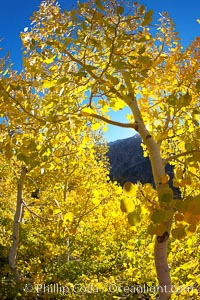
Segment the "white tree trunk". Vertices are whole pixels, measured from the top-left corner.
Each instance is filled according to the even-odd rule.
[[[131,108],[135,121],[137,125],[137,130],[141,137],[144,143],[147,147],[149,154],[154,180],[157,191],[162,185],[162,178],[165,174],[165,166],[161,156],[159,145],[155,141],[146,128],[141,115],[140,111],[138,107],[136,98],[133,95],[131,103],[129,101],[129,107]],[[170,221],[164,224],[168,230],[161,236],[157,236],[155,242],[155,250],[154,254],[156,271],[159,284],[159,300],[166,300],[170,298],[171,292],[171,284],[170,271],[167,260],[167,249],[169,237],[172,221],[173,216]]]
[[[27,171],[26,167],[24,165],[21,170],[21,173],[20,178],[18,184],[17,199],[16,210],[14,218],[13,228],[12,243],[9,255],[9,265],[11,269],[12,270],[16,281],[19,282],[19,274],[16,266],[16,262],[17,252],[19,241],[19,237],[20,223],[22,219],[23,213],[23,201],[22,196],[23,190],[23,186]]]

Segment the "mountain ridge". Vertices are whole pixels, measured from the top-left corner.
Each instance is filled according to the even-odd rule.
[[[111,168],[110,171],[110,177],[112,181],[117,181],[122,187],[125,182],[130,181],[133,183],[141,182],[142,184],[149,183],[155,188],[155,185],[153,177],[151,165],[149,157],[143,157],[143,149],[141,145],[142,141],[139,135],[137,134],[131,137],[114,141],[108,143],[108,149],[107,156],[109,160]],[[174,193],[174,198],[180,198],[180,191],[178,188],[174,188],[172,182],[174,175],[173,170],[173,166],[167,163],[166,168],[166,173],[170,176],[169,185],[173,189]]]

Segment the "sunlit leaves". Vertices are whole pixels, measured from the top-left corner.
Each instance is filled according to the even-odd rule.
[[[163,223],[171,220],[173,210],[175,223],[172,229],[172,236],[178,240],[195,232],[200,221],[199,188],[199,118],[198,103],[200,86],[197,41],[193,42],[187,49],[183,50],[171,21],[166,14],[152,28],[153,10],[145,11],[144,5],[134,4],[116,5],[97,0],[93,3],[89,1],[77,4],[79,8],[65,13],[52,1],[42,3],[40,9],[32,18],[33,25],[30,30],[22,34],[24,49],[24,65],[22,74],[15,74],[5,65],[1,71],[3,75],[0,95],[1,99],[0,109],[1,116],[7,116],[8,122],[1,127],[2,151],[3,158],[1,176],[1,196],[4,204],[11,199],[12,203],[7,211],[9,218],[15,202],[16,189],[15,174],[18,167],[25,163],[30,168],[29,179],[24,192],[24,199],[35,214],[26,209],[22,235],[21,257],[26,257],[27,266],[19,262],[24,269],[37,267],[37,273],[43,273],[48,265],[50,277],[54,274],[46,259],[57,262],[61,261],[62,268],[70,266],[68,271],[56,267],[61,274],[68,274],[68,279],[88,280],[88,276],[93,274],[88,268],[90,261],[95,261],[95,271],[101,261],[105,264],[99,273],[93,273],[101,281],[100,273],[113,280],[111,260],[116,268],[119,264],[119,275],[126,266],[132,281],[133,275],[137,283],[149,281],[141,275],[141,263],[144,268],[143,274],[148,273],[152,259],[147,250],[152,251],[154,246],[148,247],[149,241],[146,233],[161,236],[169,229]],[[102,162],[106,149],[102,146],[99,131],[101,123],[91,117],[97,113],[102,117],[111,110],[120,110],[132,103],[135,97],[143,120],[151,135],[159,145],[162,158],[173,164],[175,173],[174,186],[180,189],[181,200],[174,200],[172,190],[167,186],[169,179],[168,175],[159,176],[158,191],[149,184],[143,186],[126,182],[123,187],[123,195],[121,187],[109,182],[107,162]],[[39,185],[43,191],[37,205],[30,200],[30,188],[34,189]],[[44,264],[44,270],[38,271],[38,264],[31,261],[30,254],[35,257],[34,249],[40,248],[39,257]],[[77,267],[71,278],[69,274],[76,261],[87,261],[87,267],[80,266],[81,276],[77,275]],[[191,237],[188,248],[193,253],[195,243]],[[6,173],[4,167],[9,161],[11,170]],[[10,226],[6,227],[3,242],[7,238]],[[130,114],[129,121],[134,123],[134,118]],[[180,248],[180,243],[175,254],[177,258]],[[185,255],[179,255],[181,263]],[[68,254],[70,263],[65,264]],[[10,130],[14,130],[14,135],[9,135]],[[145,147],[145,154],[149,156],[149,152]],[[173,244],[170,248],[175,252]],[[104,274],[104,267],[108,273]]]
[[[53,62],[57,55],[55,55],[50,58],[44,60],[44,63],[49,64],[51,64]]]
[[[82,116],[89,116],[95,112],[90,108],[88,107],[84,108],[83,108],[80,113],[81,113]]]
[[[43,84],[42,85],[43,88],[50,88],[55,86],[56,82],[56,80],[44,80]]]

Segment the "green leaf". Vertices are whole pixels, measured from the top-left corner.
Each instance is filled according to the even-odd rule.
[[[10,87],[14,90],[20,90],[21,88],[21,86],[17,84],[10,84]]]
[[[200,93],[200,78],[196,83],[196,88]]]
[[[111,76],[113,75],[107,74],[106,73],[106,78],[110,80],[113,85],[117,85],[119,83],[119,79],[116,77]]]
[[[153,12],[153,10],[149,10],[144,16],[144,19],[142,23],[140,24],[143,26],[149,25],[153,19],[152,17],[153,15],[154,10]]]
[[[152,65],[152,59],[151,61],[150,57],[146,56],[140,56],[138,60],[141,62],[143,62],[145,65],[150,66]]]
[[[117,9],[117,11],[119,14],[123,14],[124,12],[124,7],[123,6],[119,6]]]
[[[40,165],[40,161],[37,161],[33,160],[30,162],[30,166],[32,170],[33,169],[38,166]]]
[[[173,192],[171,188],[170,187],[160,186],[158,189],[158,198],[160,202],[169,202],[173,200]]]
[[[161,210],[161,209],[156,211],[152,214],[151,219],[152,220],[154,224],[160,223],[164,221],[169,221],[171,219],[172,215],[172,213],[171,212],[166,210]]]
[[[86,77],[87,75],[88,74],[84,71],[79,71],[79,72],[75,74],[75,76],[80,77]]]
[[[30,160],[31,159],[22,153],[20,153],[17,155],[17,159],[26,163],[27,165],[29,162]]]
[[[174,238],[179,240],[185,237],[186,236],[186,232],[184,227],[182,228],[183,227],[179,228],[172,229],[171,233]]]
[[[175,106],[176,105],[178,100],[176,96],[173,94],[169,96],[166,100],[166,102],[170,105]]]
[[[141,5],[139,9],[139,13],[142,15],[143,14],[145,10],[145,6],[143,5]]]
[[[192,99],[192,97],[188,92],[184,95],[183,96],[183,106],[185,106],[189,105]]]
[[[128,216],[128,222],[130,226],[136,226],[139,222],[140,224],[141,218],[141,208],[137,207],[135,211],[128,213],[127,218]]]
[[[178,99],[177,98],[177,103],[176,103],[178,108],[180,108],[185,107],[189,105],[192,99],[192,97],[187,91],[187,93],[183,95]]]
[[[200,125],[198,121],[194,119],[192,119],[193,122],[198,128],[199,126]]]
[[[100,0],[95,0],[95,3],[97,7],[98,8],[102,10],[104,10],[104,6],[102,5]]]
[[[92,71],[97,69],[97,67],[89,65],[87,65],[83,68],[89,71]]]
[[[143,54],[145,52],[146,48],[147,47],[143,46],[139,49],[138,54],[142,55],[140,54]]]
[[[66,77],[62,77],[64,78],[60,78],[57,82],[57,84],[62,84],[69,81]]]
[[[44,120],[39,120],[41,126],[45,126],[46,125],[46,121]]]
[[[29,150],[34,151],[35,151],[37,146],[35,142],[35,141],[32,140],[27,147]]]
[[[7,143],[5,147],[5,155],[7,159],[11,159],[13,155],[13,152],[11,147],[9,143]]]

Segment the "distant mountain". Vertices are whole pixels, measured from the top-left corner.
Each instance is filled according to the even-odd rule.
[[[119,182],[122,186],[126,181],[130,181],[133,183],[141,182],[142,184],[149,183],[155,187],[152,172],[150,161],[148,157],[143,157],[143,150],[141,144],[141,139],[138,134],[134,136],[129,138],[128,138],[115,141],[108,144],[109,148],[107,155],[109,159],[111,165],[110,176],[111,180]],[[170,185],[172,188],[173,170],[173,166],[168,164],[166,167],[166,172],[170,177]],[[173,188],[175,197],[180,199],[180,192],[178,188]]]

